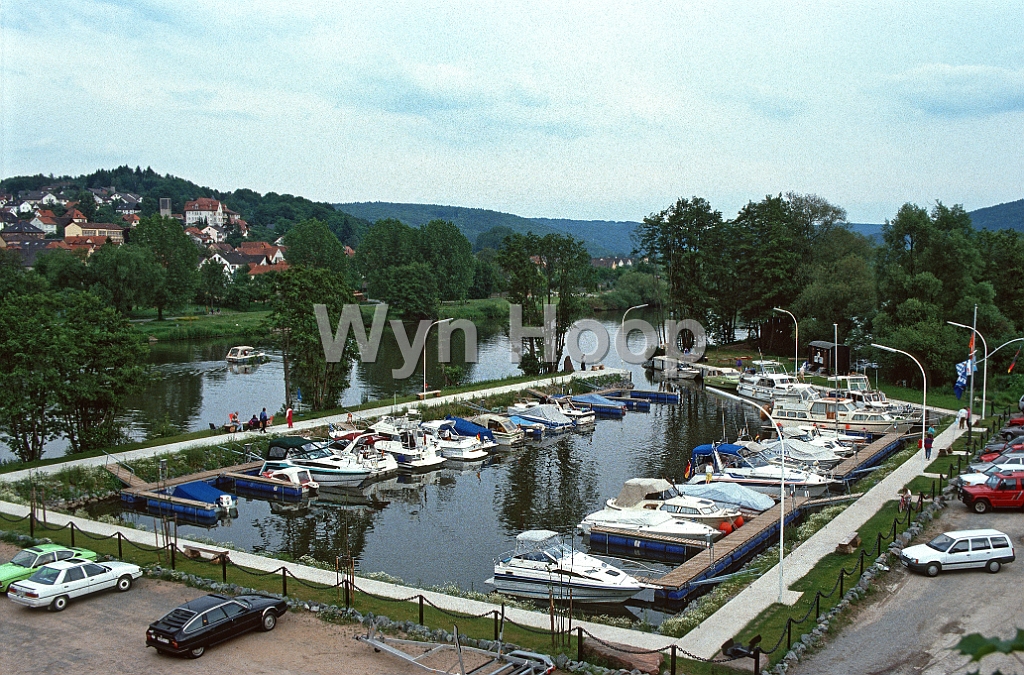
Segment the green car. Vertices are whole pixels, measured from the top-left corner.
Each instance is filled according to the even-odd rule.
[[[37,568],[53,562],[75,558],[87,560],[96,560],[98,554],[89,550],[54,544],[41,544],[24,549],[15,555],[11,562],[0,565],[0,593],[5,593],[11,583],[25,579],[31,576]]]

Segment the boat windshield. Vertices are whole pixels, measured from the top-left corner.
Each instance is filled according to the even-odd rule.
[[[294,459],[324,459],[334,457],[334,453],[327,448],[311,447],[289,455],[289,458]]]
[[[659,492],[648,493],[644,496],[645,500],[663,501],[680,496],[680,494],[673,486],[667,489]]]
[[[714,509],[711,507],[701,507],[700,510],[703,515],[711,515],[714,513]]]

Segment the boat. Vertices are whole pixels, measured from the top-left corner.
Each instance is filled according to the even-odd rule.
[[[666,511],[656,510],[626,510],[606,508],[585,517],[578,527],[584,534],[589,536],[594,528],[624,530],[640,536],[647,535],[656,535],[662,537],[704,543],[720,539],[725,533],[700,522],[679,519]]]
[[[229,514],[231,510],[237,508],[237,500],[235,496],[217,488],[201,480],[175,485],[168,495],[178,499],[185,499],[215,505],[217,511],[220,515]]]
[[[230,349],[226,357],[227,362],[233,364],[251,364],[262,363],[268,360],[266,354],[251,346],[235,346]]]
[[[650,365],[650,369],[654,371],[655,376],[659,376],[665,379],[680,379],[689,380],[696,379],[702,376],[702,371],[694,367],[692,363],[684,360],[668,356],[655,356],[649,361]]]
[[[720,482],[708,484],[675,484],[676,489],[682,494],[704,498],[712,501],[721,508],[737,508],[745,515],[754,516],[771,508],[775,505],[775,501],[767,495],[737,484]]]
[[[817,387],[825,396],[847,398],[853,401],[857,407],[891,413],[902,409],[897,406],[890,404],[884,392],[872,389],[868,377],[863,374],[852,373],[847,375],[831,376],[827,378],[827,385]]]
[[[556,404],[545,404],[534,401],[523,401],[508,407],[508,415],[519,417],[530,422],[543,425],[545,433],[561,433],[572,430],[575,426],[574,422],[562,412]]]
[[[453,423],[455,432],[461,436],[474,437],[479,437],[480,439],[497,443],[493,432],[486,427],[478,424],[466,419],[451,415],[446,415],[444,419],[449,420]]]
[[[527,435],[535,439],[541,439],[548,430],[548,428],[545,424],[524,418],[517,415],[511,415],[507,418]],[[562,433],[562,429],[550,432],[553,434]]]
[[[487,429],[492,434],[493,440],[501,446],[511,446],[523,442],[526,434],[507,417],[493,413],[483,413],[470,419],[469,421]]]
[[[827,429],[831,427],[836,431],[852,431],[864,434],[879,435],[889,433],[906,433],[914,425],[910,419],[895,417],[889,413],[881,410],[858,407],[852,400],[844,398],[823,397],[816,391],[801,390],[798,396],[794,390],[790,395],[779,396],[773,403],[771,414],[775,422],[783,426],[805,426],[809,424],[816,424]]]
[[[735,368],[718,366],[709,366],[702,364],[693,364],[703,371],[703,377],[705,385],[727,390],[736,390],[740,380],[741,372]]]
[[[589,429],[596,424],[596,412],[589,408],[576,405],[572,399],[566,398],[554,398],[550,399],[566,417],[573,421],[577,430]]]
[[[735,483],[779,499],[782,480],[787,488],[797,494],[815,497],[825,494],[830,488],[840,486],[839,482],[809,471],[771,463],[762,458],[742,456],[743,447],[735,444],[722,443],[697,446],[692,452],[690,466],[694,468],[693,475],[687,482],[691,484],[707,483],[706,465],[710,464],[712,468],[711,482]]]
[[[599,394],[590,393],[572,395],[571,400],[573,404],[584,408],[588,408],[601,417],[623,417],[627,411],[627,406],[625,403],[608,398]]]
[[[816,471],[820,470],[827,471],[833,468],[843,461],[847,453],[848,448],[843,447],[843,455],[838,454],[830,448],[812,444],[796,439],[790,438],[782,440],[776,438],[759,441],[746,441],[738,440],[735,444],[746,448],[744,455],[748,457],[755,456],[762,458],[771,463],[782,463],[784,453],[786,465],[798,467],[806,467]]]
[[[496,447],[496,443],[479,438],[462,436],[455,431],[453,421],[445,419],[424,422],[420,425],[427,437],[435,443],[441,456],[446,459],[465,462],[480,461],[487,458],[489,448]]]
[[[711,500],[693,496],[682,495],[673,484],[664,479],[642,478],[634,478],[626,481],[618,496],[606,501],[606,507],[615,510],[659,510],[670,514],[675,518],[703,523],[728,533],[743,524],[742,515],[738,508],[720,508]]]
[[[275,480],[301,488],[303,495],[316,492],[319,488],[319,484],[315,481],[307,468],[292,466],[274,469],[267,467],[265,462],[260,471],[261,476]]]
[[[768,360],[756,360],[752,362],[753,368],[741,374],[735,388],[738,395],[744,396],[758,401],[771,401],[782,396],[799,396],[803,392],[817,393],[811,385],[801,383],[794,377],[788,374],[779,362]]]
[[[339,442],[324,442],[302,437],[286,436],[271,441],[263,468],[264,472],[295,467],[307,469],[313,480],[323,487],[333,487],[359,484],[368,479],[384,477],[397,471],[398,463],[391,457],[380,451],[364,454],[344,451]]]
[[[434,440],[427,437],[423,429],[414,428],[412,429],[398,429],[386,440],[378,441],[375,445],[378,449],[391,454],[398,463],[399,468],[410,471],[428,471],[438,468],[444,463],[445,459],[440,453],[437,444]]]
[[[510,596],[540,600],[571,600],[575,603],[615,603],[624,601],[649,587],[616,567],[563,543],[557,533],[549,530],[531,530],[519,534],[516,539],[516,549],[501,556],[494,564],[494,576],[484,582],[494,586],[497,592]]]

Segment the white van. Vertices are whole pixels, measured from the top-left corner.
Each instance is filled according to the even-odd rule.
[[[915,545],[903,549],[900,556],[902,564],[912,570],[935,577],[940,571],[954,569],[984,568],[993,573],[997,573],[1003,564],[1015,561],[1015,551],[1010,537],[1004,533],[993,529],[954,531],[941,534],[926,544]]]

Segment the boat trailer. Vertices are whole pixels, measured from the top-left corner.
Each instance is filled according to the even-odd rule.
[[[502,654],[502,642],[497,642],[497,651],[461,646],[457,624],[455,627],[452,644],[399,639],[377,634],[376,625],[371,625],[367,636],[356,636],[356,639],[369,645],[377,652],[384,652],[401,659],[428,672],[446,675],[453,675],[457,672],[461,675],[548,675],[556,670],[552,659],[546,655],[520,650],[516,650]],[[453,652],[457,658],[456,663],[445,670],[429,666],[424,662],[430,657]],[[475,656],[485,661],[467,671],[463,655],[465,654]],[[418,652],[417,656],[410,652]],[[399,648],[406,647],[409,651]]]

